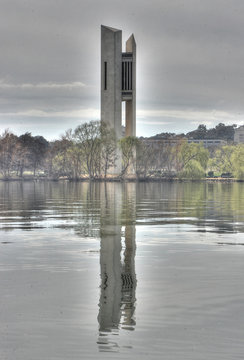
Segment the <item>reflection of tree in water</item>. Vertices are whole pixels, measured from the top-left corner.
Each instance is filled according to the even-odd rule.
[[[201,232],[213,232],[217,233],[236,232],[244,232],[244,184],[236,183],[215,183],[199,182],[171,183],[142,183],[137,185],[137,209],[136,213],[138,225],[142,222],[146,225],[188,224],[195,226],[195,230]],[[147,216],[145,216],[145,210],[147,210]]]
[[[0,182],[0,210],[4,217],[4,222],[1,228],[6,231],[18,228],[26,230],[51,227],[57,228],[74,229],[79,236],[99,238],[100,228],[100,184],[61,182],[53,182],[17,181],[15,182]]]
[[[20,181],[21,182],[4,182],[0,183],[0,208],[1,214],[4,214],[4,222],[1,229],[8,231],[14,229],[15,227],[20,228],[26,230],[30,230],[34,227],[33,224],[33,219],[36,222],[42,221],[43,219],[42,213],[39,211],[46,207],[42,205],[46,202],[45,195],[45,186],[41,186],[37,183],[32,181],[28,181],[24,182]]]
[[[133,215],[131,202],[125,200],[130,200],[135,190],[135,184],[127,185],[122,191],[121,186],[114,184],[105,185],[102,199],[101,234],[100,264],[101,272],[101,288],[98,319],[99,325],[99,337],[98,341],[99,351],[117,351],[118,345],[115,335],[118,335],[120,329],[129,330],[134,330],[135,324],[135,295],[136,285],[135,262],[135,253],[136,249],[135,238],[135,210]],[[122,223],[131,223],[122,227]]]
[[[121,192],[120,209],[115,208],[120,213],[120,226],[134,224],[135,214],[135,202],[137,203],[136,214],[138,225],[142,220],[145,225],[189,224],[195,226],[196,231],[225,233],[226,232],[244,232],[244,183],[209,183],[201,182],[171,183],[155,183],[123,184],[107,183],[107,195],[112,191]],[[111,211],[100,203],[105,201],[104,191],[105,187],[103,183],[75,182],[40,182],[26,181],[24,182],[0,182],[0,211],[2,216],[1,229],[6,231],[17,228],[27,230],[50,227],[72,229],[80,236],[98,238],[100,234],[100,225],[107,216],[111,217]],[[131,188],[136,189],[136,198],[129,193]]]

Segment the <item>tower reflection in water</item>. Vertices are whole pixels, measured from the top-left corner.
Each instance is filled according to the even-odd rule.
[[[114,184],[104,184],[102,207],[101,226],[100,271],[101,269],[101,287],[98,318],[99,326],[99,336],[98,341],[99,351],[119,351],[119,345],[117,335],[119,335],[119,331],[129,331],[134,330],[136,322],[135,319],[135,293],[136,289],[135,256],[136,249],[135,238],[135,184],[125,184],[123,188]],[[106,190],[109,185],[109,192]]]

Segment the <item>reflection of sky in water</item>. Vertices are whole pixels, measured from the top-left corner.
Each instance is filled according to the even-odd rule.
[[[113,206],[121,206],[120,217],[122,224],[130,223],[130,210],[134,207],[134,219],[137,225],[156,225],[164,227],[172,224],[181,227],[189,224],[188,231],[225,233],[226,232],[242,232],[244,228],[244,207],[242,199],[244,198],[243,183],[228,184],[187,183],[183,184],[169,183],[160,184],[156,183],[150,184],[130,184],[125,186],[130,186],[135,195],[124,199],[122,203]],[[20,228],[24,229],[47,228],[75,228],[80,235],[98,237],[100,225],[103,218],[109,216],[106,208],[102,212],[101,201],[104,190],[103,184],[92,184],[90,188],[88,184],[70,184],[66,183],[60,184],[42,183],[38,184],[28,183],[0,183],[0,228],[6,230]],[[120,187],[124,191],[125,185],[115,184],[107,184],[108,190],[113,186],[117,192]]]
[[[163,354],[166,359],[227,359],[242,358],[244,350],[242,336],[244,329],[244,291],[242,286],[244,279],[244,239],[244,184],[128,184],[48,183],[0,183],[0,292],[0,357],[4,359],[31,360],[48,358],[69,359],[117,357],[122,358],[161,359]]]

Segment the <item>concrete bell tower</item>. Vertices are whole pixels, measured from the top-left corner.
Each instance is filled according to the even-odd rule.
[[[136,45],[133,33],[126,42],[126,52],[122,52],[122,32],[123,31],[102,25],[101,28],[101,120],[108,124],[115,132],[117,139],[119,139],[123,136],[122,129],[122,101],[126,101],[125,108],[125,136],[136,136]],[[116,165],[118,171],[121,166],[118,161]]]

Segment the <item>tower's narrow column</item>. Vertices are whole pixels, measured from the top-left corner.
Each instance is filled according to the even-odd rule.
[[[117,140],[122,137],[121,119],[122,105],[121,85],[122,81],[121,77],[122,67],[122,31],[120,30],[101,25],[101,30],[101,120],[108,124],[111,129],[114,129]],[[119,174],[121,171],[121,153],[117,150],[115,166],[110,172],[114,174]]]
[[[114,130],[117,140],[120,140],[124,133],[122,130],[122,101],[126,101],[125,118],[125,136],[136,136],[136,45],[133,33],[126,42],[126,52],[122,52],[122,32],[123,31],[102,25],[101,28],[101,120],[107,124],[110,128]],[[115,166],[111,166],[109,170],[109,174],[117,175],[121,174],[122,164],[122,156],[121,151],[118,147],[114,159]],[[127,173],[134,173],[133,167],[127,169]]]
[[[133,33],[126,43],[126,51],[127,53],[131,53],[132,57],[132,65],[129,71],[129,77],[131,84],[130,83],[131,93],[131,98],[130,100],[126,100],[126,136],[136,136],[136,44]]]

